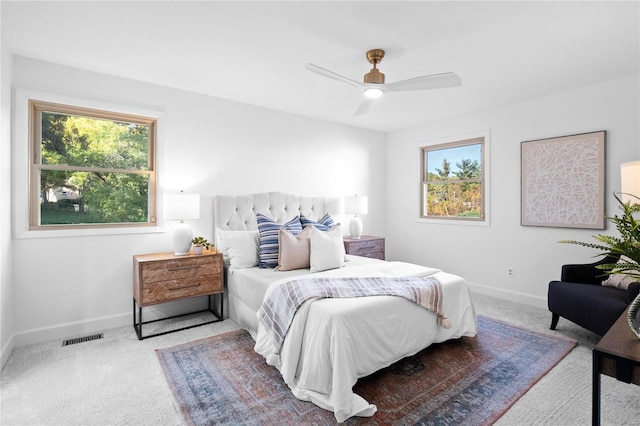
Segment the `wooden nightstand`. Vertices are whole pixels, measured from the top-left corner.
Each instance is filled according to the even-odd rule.
[[[187,255],[179,256],[172,253],[160,253],[137,255],[133,256],[133,323],[139,340],[149,337],[161,335],[223,320],[223,260],[222,253],[215,252],[198,255]],[[142,308],[147,306],[190,298],[208,295],[208,309],[151,321],[143,322],[142,317]],[[142,325],[154,322],[207,311],[212,313],[216,319],[211,321],[146,336],[142,336]],[[213,311],[211,296],[219,294],[219,312]]]
[[[360,239],[355,239],[348,236],[343,237],[346,254],[355,255],[384,260],[385,258],[385,239],[381,237],[369,236],[362,235]]]

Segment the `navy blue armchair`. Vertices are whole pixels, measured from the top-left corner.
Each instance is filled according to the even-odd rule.
[[[596,268],[599,264],[614,263],[618,260],[616,256],[606,256],[598,262],[587,264],[563,264],[560,281],[550,281],[548,289],[548,307],[552,315],[551,329],[555,331],[560,317],[564,318],[599,335],[603,336],[640,292],[640,282],[631,283],[627,290],[603,286],[600,284],[605,278],[602,270]]]

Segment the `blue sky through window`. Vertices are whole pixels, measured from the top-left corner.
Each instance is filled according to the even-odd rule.
[[[458,167],[456,167],[456,163],[460,163],[462,159],[477,160],[480,165],[481,163],[481,144],[476,144],[433,150],[427,151],[427,160],[428,172],[433,173],[437,173],[436,168],[442,169],[443,160],[445,159],[449,160],[451,173],[459,171]]]

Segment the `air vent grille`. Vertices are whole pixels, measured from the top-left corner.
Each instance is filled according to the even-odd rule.
[[[98,333],[100,334],[97,334],[86,336],[65,340],[63,341],[62,346],[66,346],[85,342],[90,341],[101,339],[103,338],[103,333]]]

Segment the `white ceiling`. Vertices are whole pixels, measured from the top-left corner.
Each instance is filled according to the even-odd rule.
[[[388,2],[367,1],[231,2],[201,1],[15,2],[2,0],[2,38],[14,54],[191,91],[270,108],[381,131],[390,131],[473,111],[638,73],[640,60],[640,14],[638,1],[616,2],[557,1],[441,2],[432,1]],[[388,94],[376,101],[369,115],[352,117],[363,97],[355,87],[308,72],[303,65],[310,62],[359,81],[371,67],[364,55],[371,48],[383,48],[387,53],[379,68],[386,76],[388,83],[422,75],[453,71],[461,75],[463,86],[455,88]]]

